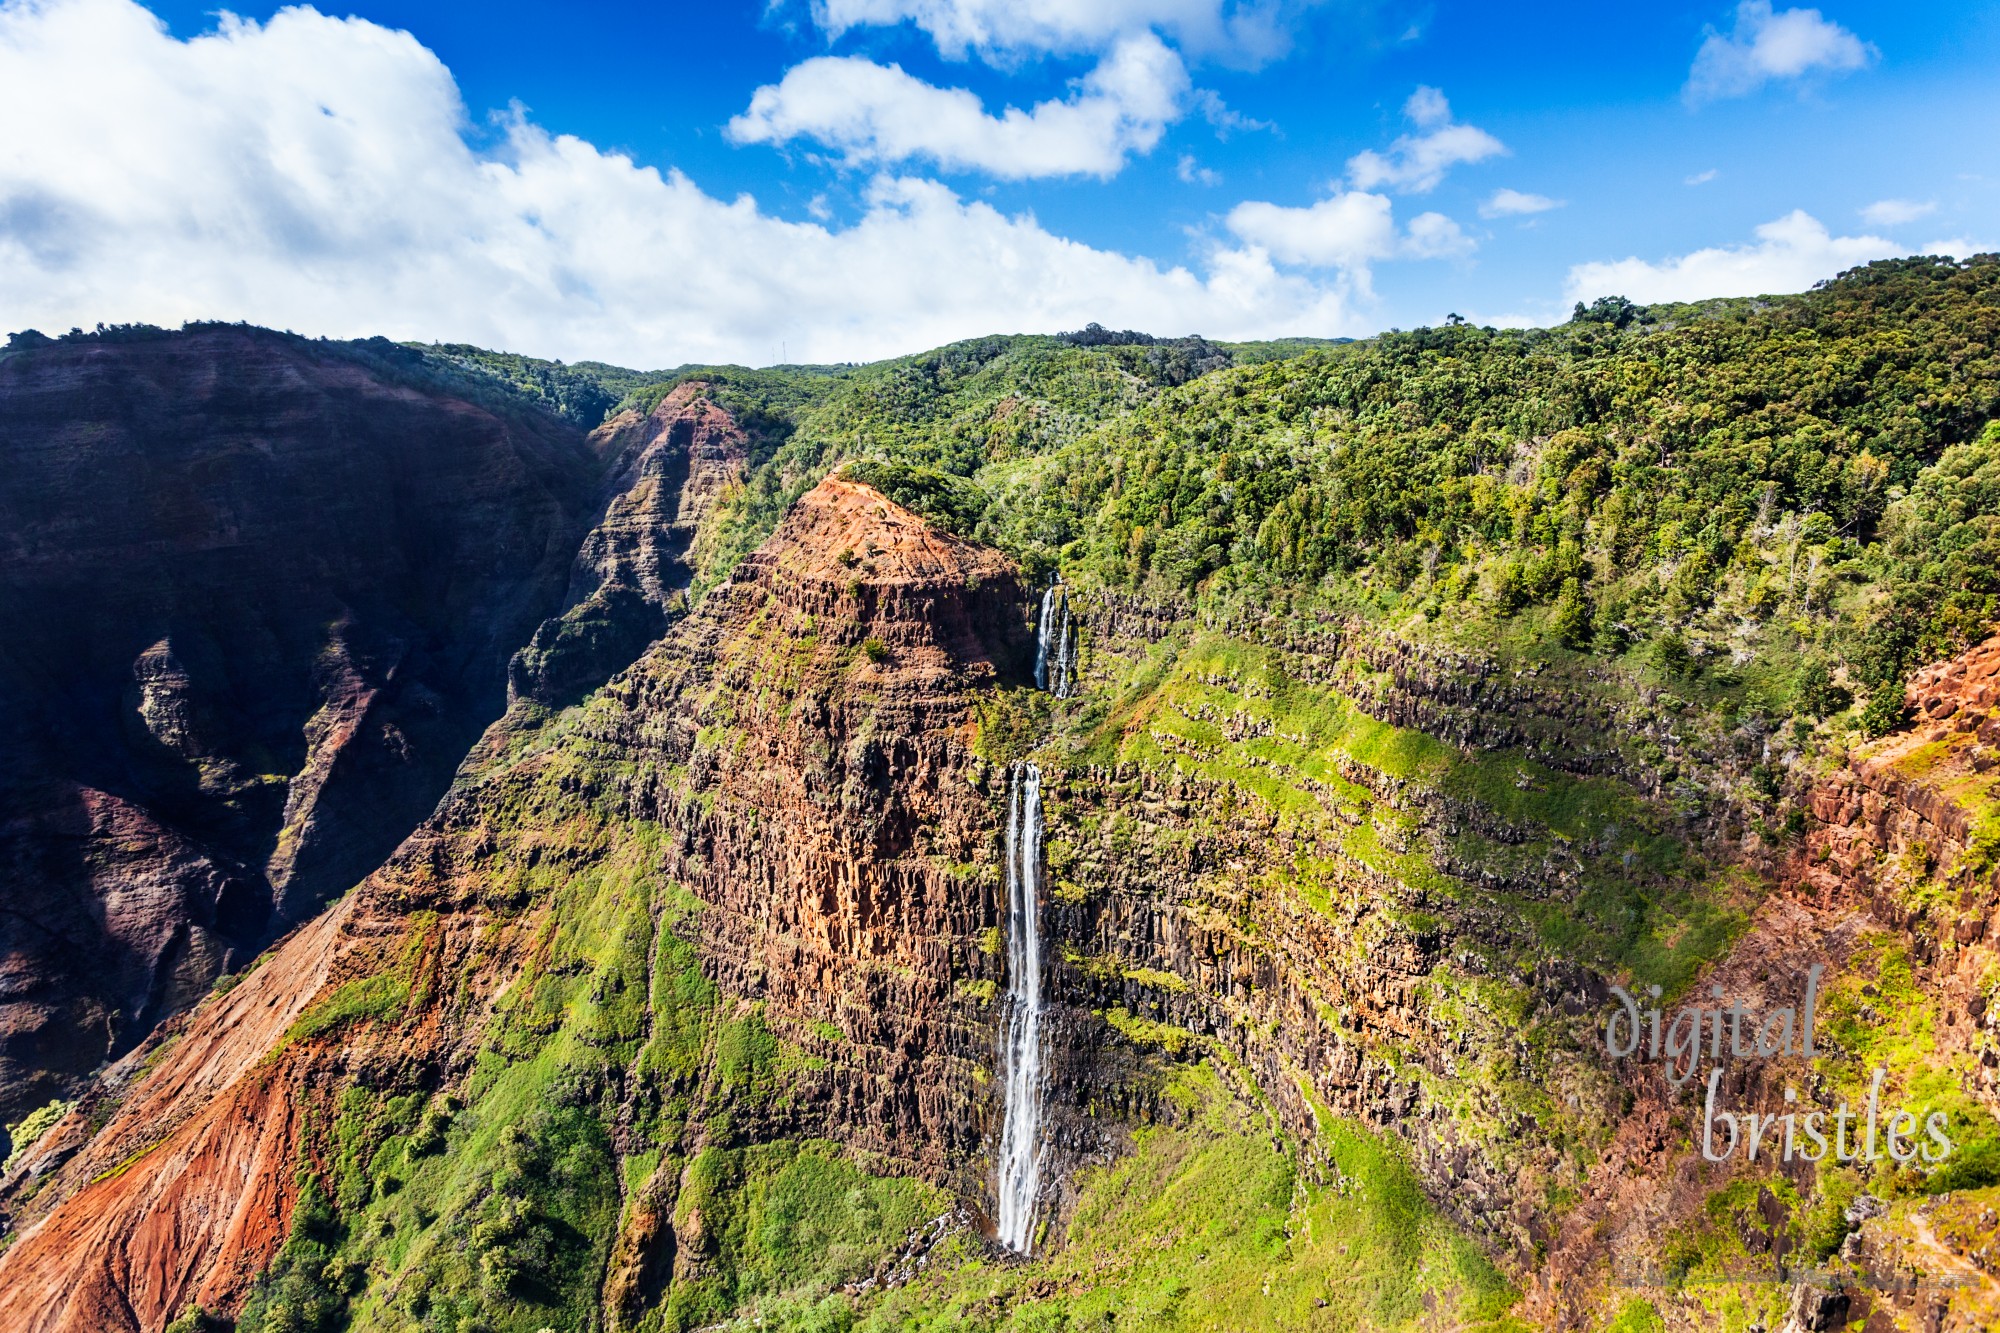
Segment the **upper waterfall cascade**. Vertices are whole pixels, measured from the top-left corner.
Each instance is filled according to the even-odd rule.
[[[1052,692],[1057,698],[1069,698],[1073,692],[1076,645],[1074,625],[1065,585],[1053,581],[1042,597],[1038,621],[1035,679],[1037,687]]]

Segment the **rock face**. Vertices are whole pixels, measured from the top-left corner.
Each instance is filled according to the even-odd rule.
[[[762,1135],[826,1135],[976,1199],[987,1191],[985,1147],[998,1130],[998,1107],[987,1079],[996,1040],[990,998],[1002,975],[999,957],[981,946],[1003,917],[994,829],[1005,780],[971,753],[978,698],[1001,680],[1024,681],[1033,664],[1024,593],[1016,571],[997,554],[944,535],[867,487],[829,478],[797,504],[770,542],[636,669],[604,692],[619,708],[594,717],[590,731],[635,768],[624,798],[629,816],[669,830],[661,870],[704,903],[697,937],[703,973],[724,992],[761,1006],[764,1022],[805,1055],[784,1116],[757,1125]],[[681,1187],[676,1167],[646,1183],[643,1208],[621,1236],[605,1296],[616,1323],[631,1321],[670,1278],[700,1272],[701,1249],[667,1223]],[[712,1132],[692,1120],[668,1151],[698,1152]]]
[[[706,904],[699,931],[705,968],[724,991],[761,1000],[772,1023],[825,1063],[798,1101],[848,1142],[899,1161],[916,1174],[975,1193],[986,1099],[977,1077],[992,1062],[992,1029],[956,984],[998,979],[1000,963],[976,944],[1001,919],[992,869],[994,777],[971,753],[974,702],[1002,677],[1019,680],[1032,657],[1019,576],[1001,556],[939,532],[869,488],[831,477],[802,499],[773,538],[700,613],[635,672],[606,691],[624,707],[618,728],[592,727],[638,764],[629,796],[631,816],[674,830],[662,867]]]
[[[0,933],[0,1117],[11,1120],[133,1041],[267,941],[367,873],[438,798],[469,743],[503,707],[506,658],[559,599],[570,555],[586,526],[595,465],[579,431],[537,414],[504,414],[389,376],[387,365],[261,330],[214,329],[145,343],[57,345],[0,362],[0,601],[10,633],[0,668],[0,769],[8,786],[0,850],[14,902]]]
[[[297,1185],[279,1165],[326,1151],[319,1140],[353,1082],[424,1092],[459,1087],[496,1030],[508,990],[543,967],[563,918],[545,897],[522,902],[505,865],[565,880],[643,852],[649,871],[694,896],[702,975],[728,1006],[755,1005],[753,1024],[799,1054],[782,1102],[744,1100],[721,1061],[681,1075],[650,1073],[644,1056],[617,1093],[624,1150],[667,1154],[624,1222],[605,1287],[607,1316],[617,1324],[674,1275],[700,1270],[700,1215],[675,1210],[686,1157],[733,1135],[824,1134],[883,1155],[902,1170],[977,1193],[976,1163],[994,1111],[979,1073],[992,1059],[993,1021],[975,986],[999,974],[979,939],[998,919],[989,774],[967,748],[978,692],[1002,678],[1021,679],[1032,656],[1020,580],[1002,557],[937,532],[868,488],[829,478],[802,500],[766,546],[585,709],[554,747],[463,782],[388,865],[330,913],[286,942],[238,988],[188,1014],[156,1047],[133,1054],[6,1182],[19,1240],[0,1257],[0,1324],[41,1330],[156,1329],[191,1300],[231,1310],[285,1235]],[[381,1010],[374,1023],[327,1030],[318,1017],[382,978],[434,999]],[[651,998],[653,1031],[673,1020]]]
[[[513,693],[554,707],[572,701],[633,661],[684,610],[692,577],[688,552],[717,498],[743,475],[749,439],[728,413],[704,396],[706,385],[689,381],[668,392],[650,414],[624,411],[591,433],[590,445],[605,464],[596,524],[576,554],[562,614],[543,624],[513,663]]]
[[[2000,747],[2000,638],[1916,673],[1907,687],[1912,726],[1859,749],[1808,793],[1807,836],[1780,870],[1780,890],[1764,902],[1728,953],[1703,978],[1758,1012],[1796,1001],[1813,964],[1836,980],[1859,958],[1883,947],[1907,951],[1913,987],[1903,1003],[1927,1011],[1926,1056],[1934,1067],[1954,1071],[1974,1105],[2000,1105],[2000,1015],[1990,1003],[1990,979],[2000,961],[2000,871],[1974,841],[1974,830],[1995,808]],[[1662,1228],[1694,1226],[1723,1175],[1698,1161],[1679,1126],[1700,1113],[1698,1098],[1665,1096],[1657,1078],[1632,1080],[1633,1107],[1556,1236],[1529,1292],[1528,1310],[1551,1322],[1584,1320],[1590,1273],[1609,1256],[1616,1266],[1659,1271],[1658,1238]],[[1899,1234],[1866,1195],[1846,1215],[1853,1228],[1837,1258],[1852,1262],[1846,1291],[1801,1281],[1792,1292],[1788,1328],[1892,1327],[1895,1314],[1934,1330],[1989,1328],[2000,1315],[2000,1285],[1966,1256],[1992,1240],[1991,1212],[1954,1245],[1932,1235],[1936,1203],[1918,1208]],[[1827,1066],[1784,1060],[1732,1070],[1722,1089],[1733,1106],[1776,1105],[1784,1087],[1827,1087]],[[1740,1218],[1738,1237],[1749,1251],[1783,1261],[1796,1241],[1778,1219]],[[1813,1172],[1801,1162],[1783,1169],[1797,1187],[1809,1186]],[[1728,1169],[1735,1178],[1763,1176],[1739,1161]],[[1910,1069],[1890,1066],[1891,1096]],[[1830,1260],[1793,1254],[1795,1269]],[[1862,1011],[1865,1020],[1891,1024],[1898,1018]]]
[[[0,1123],[50,1100],[373,869],[436,803],[474,739],[507,706],[510,657],[534,640],[513,673],[536,693],[574,697],[632,659],[663,625],[688,577],[682,557],[707,504],[741,464],[740,435],[694,384],[681,386],[648,418],[619,417],[589,439],[569,424],[499,398],[452,389],[398,348],[324,344],[251,329],[211,328],[142,342],[52,345],[0,361],[0,677],[0,851],[11,903],[0,929]],[[621,637],[591,643],[591,618],[615,602]]]
[[[202,1018],[143,1077],[79,1160],[52,1183],[51,1201],[81,1187],[83,1194],[24,1239],[10,1279],[0,1285],[0,1313],[8,1327],[39,1330],[158,1329],[191,1304],[234,1309],[289,1230],[295,1198],[302,1109],[308,1106],[304,1052],[279,1052],[288,1029],[325,984],[349,913],[343,903],[300,932],[234,990],[201,1009]],[[85,1114],[73,1114],[43,1141],[42,1151],[53,1159],[80,1146],[90,1132]],[[117,1088],[139,1074],[130,1056],[104,1085]],[[47,1162],[24,1166],[25,1176],[47,1167]]]

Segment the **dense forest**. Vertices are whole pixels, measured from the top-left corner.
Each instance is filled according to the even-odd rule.
[[[1965,646],[1993,620],[2000,583],[2000,435],[1987,425],[2000,409],[2000,259],[1875,262],[1799,296],[1650,307],[1605,298],[1556,329],[1501,330],[1456,323],[1341,344],[1223,344],[1093,329],[1054,337],[988,337],[868,367],[686,368],[651,378],[449,348],[426,354],[519,383],[601,384],[571,400],[647,407],[676,382],[697,378],[752,427],[762,449],[707,561],[710,583],[767,533],[790,502],[835,463],[953,528],[1011,551],[1033,570],[1220,606],[1272,600],[1428,623],[1433,635],[1630,660],[1721,706],[1816,718],[1848,710],[1874,735],[1897,724],[1907,671]]]

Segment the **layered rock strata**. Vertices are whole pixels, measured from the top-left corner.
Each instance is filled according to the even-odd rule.
[[[497,1042],[510,991],[535,985],[567,923],[531,883],[573,886],[611,864],[638,864],[657,904],[684,890],[697,908],[683,924],[719,997],[711,1018],[774,1033],[789,1051],[787,1096],[746,1097],[709,1041],[700,1070],[618,1075],[620,1153],[666,1153],[658,1178],[642,1183],[608,1256],[607,1317],[615,1322],[703,1258],[700,1218],[676,1213],[679,1165],[717,1137],[824,1134],[970,1194],[994,1109],[982,1074],[993,1058],[988,996],[1000,966],[979,944],[999,918],[988,773],[969,749],[979,692],[1024,670],[1032,652],[1018,577],[1001,557],[937,532],[870,489],[831,478],[802,500],[769,542],[642,660],[578,712],[551,743],[520,753],[499,744],[392,861],[331,913],[281,946],[230,994],[201,1006],[105,1081],[96,1100],[51,1132],[5,1184],[19,1239],[0,1258],[0,1323],[40,1330],[155,1329],[190,1301],[232,1310],[287,1233],[299,1166],[316,1171],[345,1086],[442,1094],[460,1086]],[[674,1020],[643,976],[654,1032]]]
[[[742,480],[751,442],[733,418],[707,396],[707,384],[693,380],[674,387],[647,415],[626,409],[591,433],[590,447],[605,462],[596,522],[576,553],[562,613],[542,624],[511,666],[512,693],[554,707],[569,703],[636,659],[685,609],[693,577],[691,548],[718,498]]]
[[[741,476],[746,438],[697,382],[677,386],[649,414],[623,413],[592,434],[496,395],[470,395],[426,375],[418,357],[389,346],[324,344],[252,329],[210,328],[146,341],[55,345],[0,360],[0,611],[11,628],[0,661],[0,849],[12,900],[0,930],[0,1124],[77,1088],[86,1075],[372,870],[435,805],[474,740],[517,693],[548,704],[575,698],[633,660],[685,606],[688,550],[717,496]]]

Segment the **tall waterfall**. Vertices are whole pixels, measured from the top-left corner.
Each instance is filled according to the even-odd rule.
[[[1005,879],[1008,895],[1008,1001],[1002,1060],[1004,1107],[998,1163],[998,1239],[1019,1253],[1030,1252],[1034,1207],[1041,1180],[1043,1085],[1041,1042],[1042,984],[1038,904],[1043,833],[1038,767],[1025,762],[1013,770],[1005,845]]]

